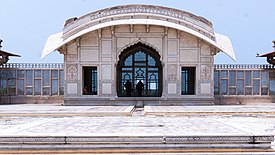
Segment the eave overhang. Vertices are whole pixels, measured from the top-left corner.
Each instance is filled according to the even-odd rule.
[[[256,56],[259,57],[275,57],[275,51],[270,52],[266,53]]]
[[[22,56],[12,53],[1,50],[0,51],[0,55],[3,56],[9,56],[20,57]]]
[[[141,5],[130,5],[126,6],[120,6],[121,8],[114,7],[102,10],[80,17],[79,19],[75,18],[66,24],[62,32],[51,35],[48,39],[46,43],[42,53],[41,58],[45,57],[55,50],[59,50],[62,46],[87,33],[107,27],[122,25],[151,25],[162,26],[175,29],[186,32],[199,38],[203,40],[216,47],[216,52],[222,51],[235,61],[236,59],[233,48],[231,42],[229,38],[223,35],[214,32],[212,25],[212,23],[201,17],[182,11],[174,9],[162,7],[149,6]]]

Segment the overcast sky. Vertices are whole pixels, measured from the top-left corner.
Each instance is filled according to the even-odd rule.
[[[211,21],[214,26],[215,32],[226,35],[231,39],[237,59],[237,63],[233,61],[223,53],[220,53],[215,56],[215,64],[226,63],[251,64],[266,64],[265,58],[257,58],[255,53],[264,53],[273,51],[272,45],[272,40],[275,40],[275,0],[186,0],[0,0],[0,38],[4,40],[2,49],[11,52],[16,53],[22,56],[21,58],[11,58],[10,62],[38,63],[55,62],[63,62],[63,55],[56,52],[41,60],[40,59],[41,54],[48,36],[55,33],[62,31],[63,25],[65,20],[72,17],[78,17],[97,10],[118,5],[129,4],[146,4],[157,5],[174,8],[186,11],[205,18]]]

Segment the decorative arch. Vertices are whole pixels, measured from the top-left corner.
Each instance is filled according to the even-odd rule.
[[[117,93],[119,97],[160,97],[162,94],[162,65],[159,53],[153,48],[140,42],[132,45],[125,48],[124,49],[119,56],[117,68]],[[144,87],[142,91],[142,95],[140,95],[137,86],[139,81],[141,81]]]
[[[162,59],[162,53],[160,49],[159,49],[155,46],[154,45],[147,42],[143,40],[139,39],[139,40],[134,41],[127,45],[121,48],[117,53],[117,59],[119,63],[121,53],[126,50],[126,49],[131,47],[137,44],[142,44],[149,47],[159,54],[160,58],[161,61]]]

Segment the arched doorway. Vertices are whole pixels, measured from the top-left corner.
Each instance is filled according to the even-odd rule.
[[[117,93],[119,97],[123,97],[130,96],[134,97],[139,96],[136,86],[139,81],[143,82],[144,88],[141,96],[146,97],[157,97],[161,96],[162,92],[162,65],[160,61],[160,56],[156,50],[148,46],[141,43],[138,43],[134,45],[129,47],[123,51],[119,57],[119,60],[117,68]],[[132,89],[131,94],[132,95],[126,94],[126,89],[125,85],[128,80],[131,84]]]

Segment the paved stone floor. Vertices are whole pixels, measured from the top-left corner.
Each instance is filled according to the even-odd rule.
[[[134,106],[109,106],[105,107],[77,106],[40,105],[28,105],[0,105],[0,135],[26,135],[30,134],[41,135],[47,135],[51,134],[60,135],[66,135],[113,134],[155,134],[159,135],[168,134],[209,134],[213,135],[226,134],[234,134],[251,133],[264,134],[269,131],[275,135],[275,106],[271,105],[265,106],[193,106],[171,107],[166,106],[158,107],[146,106],[143,111],[138,109],[132,114]],[[202,114],[200,115],[177,115],[177,114],[186,112]],[[219,113],[219,115],[205,115],[205,112]],[[168,112],[172,115],[158,116],[159,113],[166,113]],[[39,114],[53,114],[53,116],[49,115],[44,116]],[[116,116],[115,113],[119,113],[122,115]],[[17,114],[27,114],[22,116]],[[148,111],[152,114],[147,115]],[[89,116],[93,113],[98,114]],[[70,115],[73,113],[77,115]],[[63,114],[61,115],[54,115],[56,114]],[[115,115],[110,116],[111,113]],[[157,115],[151,115],[155,113]]]
[[[262,135],[270,134],[275,135],[275,106],[271,105],[263,106],[208,106],[176,107],[146,107],[144,109],[137,109],[132,114],[133,107],[129,106],[113,107],[70,106],[44,105],[0,105],[0,136],[101,136],[115,135],[120,136],[128,136],[151,135],[155,136],[178,135],[255,135],[253,134]],[[120,115],[109,116],[110,113],[120,113]],[[209,114],[205,115],[205,112],[212,112],[213,115]],[[13,116],[9,114],[26,114]],[[99,115],[87,115],[91,113],[95,113]],[[187,115],[182,115],[187,112],[191,113]],[[40,115],[45,113],[53,115]],[[69,115],[74,112],[77,115]],[[158,115],[162,113],[167,113],[164,115]],[[198,113],[193,115],[193,112]],[[54,115],[55,114],[63,114],[61,115]]]
[[[240,117],[218,116],[197,116],[187,117],[183,116],[177,117],[126,117],[87,117],[83,116],[67,117],[11,117],[9,116],[0,118],[0,136],[47,136],[51,135],[58,136],[81,136],[120,135],[126,136],[145,135],[161,135],[159,136],[168,135],[244,135],[251,134],[264,135],[270,133],[275,134],[275,118],[251,117]]]

